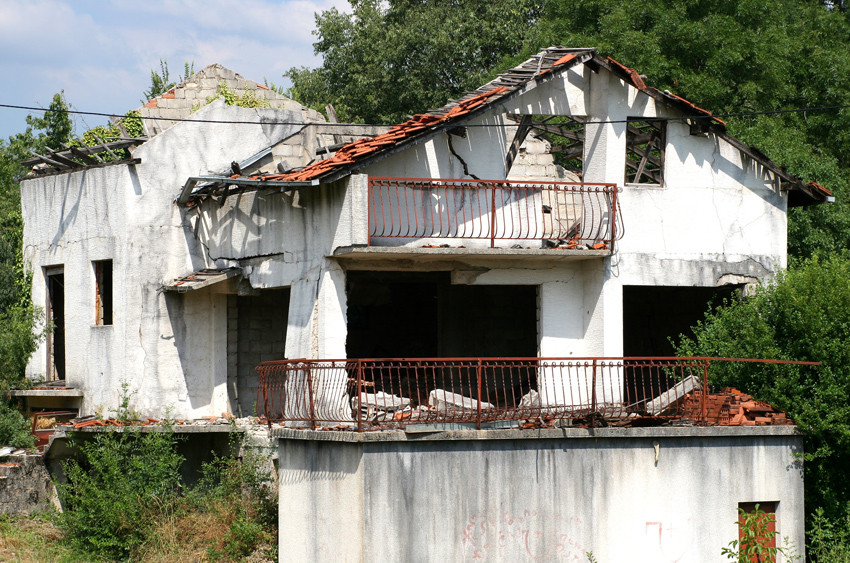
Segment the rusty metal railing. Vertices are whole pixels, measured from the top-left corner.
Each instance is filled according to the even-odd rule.
[[[488,244],[493,249],[499,244],[504,247],[613,250],[614,241],[620,236],[621,226],[617,224],[617,187],[613,184],[546,182],[526,182],[483,180],[421,179],[369,177],[369,245],[414,244],[438,244],[446,239],[456,239],[460,245]]]
[[[259,364],[258,412],[271,421],[281,421],[296,426],[371,430],[446,423],[469,423],[478,428],[492,423],[567,420],[594,426],[599,421],[633,423],[641,419],[687,419],[695,423],[705,422],[705,399],[710,358],[442,358],[424,359],[290,360]]]

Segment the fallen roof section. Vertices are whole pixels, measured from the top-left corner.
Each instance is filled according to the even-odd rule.
[[[242,274],[241,268],[233,267],[222,269],[203,269],[177,279],[169,283],[163,284],[162,289],[165,291],[169,291],[181,293],[196,290],[222,282]]]
[[[611,58],[599,55],[595,49],[577,49],[561,47],[550,47],[467,95],[436,110],[414,116],[410,119],[371,139],[362,139],[348,144],[339,149],[333,157],[310,165],[301,170],[278,174],[249,177],[256,180],[277,181],[300,181],[317,180],[321,183],[329,183],[356,172],[359,168],[382,159],[408,146],[426,141],[446,129],[475,117],[494,104],[516,96],[557,75],[581,64],[586,64],[593,70],[604,68],[651,97],[680,111],[694,132],[713,132],[770,170],[780,179],[781,187],[790,191],[789,205],[808,205],[832,201],[832,193],[816,183],[806,183],[774,163],[756,148],[747,146],[727,133],[725,123],[706,110],[675,94],[648,86],[636,71]]]

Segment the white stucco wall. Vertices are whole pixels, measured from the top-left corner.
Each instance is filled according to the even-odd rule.
[[[364,246],[368,240],[367,176],[505,179],[505,154],[517,128],[503,114],[570,115],[587,119],[583,181],[616,183],[622,219],[614,256],[574,261],[489,261],[472,276],[454,275],[456,283],[538,285],[539,295],[538,353],[545,357],[620,356],[623,349],[623,285],[709,286],[745,282],[768,276],[785,264],[787,195],[777,192],[770,174],[714,135],[692,135],[684,124],[668,124],[663,186],[623,186],[626,144],[624,118],[670,116],[671,110],[602,69],[597,74],[583,66],[524,88],[523,92],[471,120],[461,135],[440,132],[426,141],[382,159],[343,181],[282,194],[274,189],[231,194],[225,202],[209,199],[192,209],[179,208],[172,202],[187,177],[227,170],[231,161],[243,159],[297,132],[297,127],[262,124],[269,121],[300,121],[286,111],[233,108],[216,101],[193,115],[202,118],[258,122],[254,125],[182,123],[171,128],[136,149],[139,166],[117,165],[23,181],[24,256],[34,272],[33,295],[36,304],[46,304],[44,267],[64,265],[66,286],[66,364],[68,383],[85,391],[84,412],[117,405],[121,381],[127,381],[137,408],[155,416],[168,407],[178,416],[217,414],[228,409],[226,291],[234,291],[232,284],[183,295],[162,293],[161,284],[204,267],[241,266],[249,289],[291,288],[285,357],[344,358],[346,335],[345,264],[330,258],[336,248]],[[114,260],[114,325],[94,327],[94,275],[91,260]],[[511,172],[511,179],[563,180],[548,154],[536,154]],[[28,365],[28,375],[37,379],[46,372],[47,353],[43,345]],[[455,258],[434,267],[459,272],[469,269],[470,262]],[[380,269],[405,269],[408,262],[383,261]],[[398,241],[422,251],[420,241]]]
[[[226,107],[219,100],[195,113],[199,119],[255,121],[257,125],[243,125],[180,123],[138,147],[132,156],[142,159],[139,165],[115,165],[26,180],[21,185],[24,226],[24,258],[33,272],[33,303],[47,306],[44,267],[64,266],[65,281],[66,384],[84,390],[83,413],[113,410],[119,404],[122,381],[133,395],[131,405],[147,415],[158,416],[169,410],[176,416],[185,417],[218,414],[228,409],[226,390],[226,347],[221,340],[226,337],[226,301],[210,289],[182,296],[162,292],[162,284],[201,268],[216,266],[192,236],[192,226],[172,202],[187,177],[229,169],[230,161],[243,159],[298,130],[294,126],[266,125],[261,121],[298,121],[300,116],[284,110],[263,110]],[[95,287],[92,260],[113,260],[113,326],[95,326]],[[43,344],[34,354],[27,368],[28,377],[42,379],[47,371],[47,348]]]
[[[279,430],[280,561],[584,561],[591,550],[597,562],[696,563],[724,560],[720,550],[738,537],[736,522],[739,502],[778,502],[776,515],[780,546],[786,536],[802,555],[804,547],[803,487],[800,437],[793,434],[793,427],[739,427],[681,428],[517,431],[462,431],[414,435],[399,433],[348,434]]]

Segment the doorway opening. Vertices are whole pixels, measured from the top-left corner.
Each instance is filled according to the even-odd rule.
[[[47,380],[65,380],[65,327],[64,304],[65,300],[64,289],[64,269],[60,267],[45,271],[48,301],[47,306],[47,317],[48,327],[52,322],[53,330],[49,333],[47,343],[48,365]]]

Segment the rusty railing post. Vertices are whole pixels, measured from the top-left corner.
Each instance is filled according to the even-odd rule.
[[[700,407],[701,415],[701,421],[703,425],[707,425],[707,398],[709,390],[708,389],[708,373],[710,362],[706,360],[703,364],[703,389],[701,395],[701,403]]]
[[[357,369],[356,373],[357,383],[357,399],[356,403],[358,406],[357,420],[358,428],[358,432],[363,432],[363,424],[362,415],[363,411],[362,400],[363,376],[363,372],[362,359],[357,359]]]
[[[482,371],[482,362],[481,358],[478,358],[477,375],[477,417],[476,426],[477,430],[481,430],[481,397],[482,383],[481,379]]]
[[[367,182],[367,247],[371,247],[371,232],[373,221],[373,209],[372,180],[370,177]]]
[[[490,224],[491,235],[490,239],[491,244],[490,248],[494,248],[495,244],[496,218],[496,204],[495,191],[496,189],[495,184],[492,184],[490,190],[491,188],[491,226]]]
[[[613,254],[616,235],[616,229],[617,207],[617,194],[618,190],[616,184],[613,187],[611,214],[611,232],[610,249]]]
[[[313,394],[312,371],[310,365],[310,361],[307,359],[306,364],[307,379],[308,393],[308,397],[310,413],[311,429],[316,429],[315,408]]]
[[[268,378],[266,374],[265,370],[260,370],[260,365],[256,369],[260,372],[261,376],[264,400],[264,413],[267,419],[267,425],[270,430],[271,427],[271,414],[269,410],[268,401]]]
[[[595,428],[596,424],[596,410],[597,412],[596,403],[597,399],[596,394],[596,380],[597,364],[597,360],[595,357],[592,361],[592,379],[591,402],[590,424],[591,428]]]

